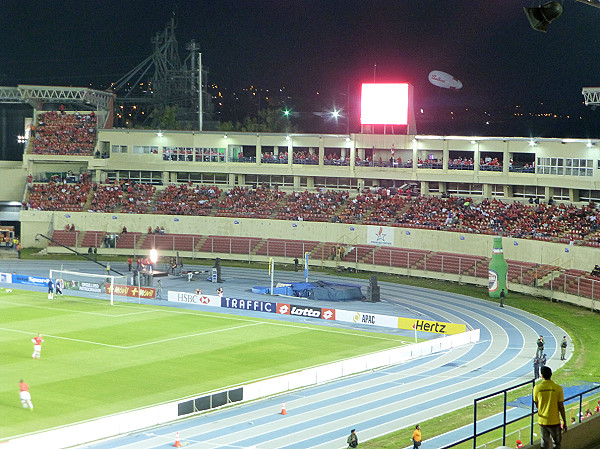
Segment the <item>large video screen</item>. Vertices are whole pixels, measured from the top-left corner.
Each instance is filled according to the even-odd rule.
[[[408,103],[409,85],[405,83],[362,83],[361,108],[361,124],[366,125],[375,125],[379,124],[388,125],[408,125]]]

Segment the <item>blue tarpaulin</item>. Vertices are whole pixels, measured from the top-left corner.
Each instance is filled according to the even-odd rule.
[[[575,398],[565,401],[566,404],[574,403],[579,401],[579,394],[600,385],[600,383],[588,383],[572,386],[563,387],[563,391],[565,399],[575,396]],[[507,403],[508,406],[531,409],[532,405],[532,398],[531,394],[526,396],[523,396],[513,401]],[[584,395],[584,402],[586,397],[599,394],[600,392],[600,388]]]
[[[318,281],[313,283],[308,282],[304,282],[285,284],[279,284],[279,286],[273,288],[273,293],[276,294],[306,298],[316,300],[341,301],[362,300],[361,285],[335,283],[323,281]],[[253,287],[252,291],[256,293],[270,293],[270,288],[262,287]]]

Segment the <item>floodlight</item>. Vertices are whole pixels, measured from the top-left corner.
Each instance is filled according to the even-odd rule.
[[[152,264],[154,264],[157,262],[158,258],[158,253],[156,249],[151,249],[149,254]]]

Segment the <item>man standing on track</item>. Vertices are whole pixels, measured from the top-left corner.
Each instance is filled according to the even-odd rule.
[[[536,357],[537,357],[541,358],[543,354],[544,350],[544,340],[542,335],[541,334],[539,338],[537,341],[537,346]]]
[[[567,342],[567,338],[565,335],[561,343],[561,360],[566,360],[566,354]]]
[[[533,399],[538,409],[538,424],[540,425],[542,437],[541,448],[548,449],[552,447],[551,442],[554,442],[554,449],[561,449],[561,432],[560,418],[562,417],[564,432],[567,432],[567,423],[564,405],[564,399],[563,388],[555,383],[551,380],[552,370],[547,366],[542,366],[541,371],[543,381],[538,383],[534,388],[533,393]]]
[[[36,359],[34,358],[40,359],[41,357],[41,346],[44,341],[40,332],[37,336],[33,338],[32,341],[34,344],[34,351],[32,355],[32,358]]]
[[[355,429],[352,429],[350,434],[348,438],[347,437],[348,448],[356,448],[358,445],[358,439],[356,434]]]
[[[413,439],[413,449],[417,449],[420,447],[422,439],[421,434],[420,426],[416,424],[416,428],[413,432],[412,441]]]

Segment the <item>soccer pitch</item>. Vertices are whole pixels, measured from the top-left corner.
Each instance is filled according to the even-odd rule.
[[[156,306],[121,303],[110,306],[107,301],[69,297],[48,301],[47,293],[0,289],[0,441],[14,436],[74,423],[106,415],[179,399],[301,369],[407,344],[409,339],[398,336],[290,322]],[[29,384],[35,410],[23,409],[20,402],[18,385],[20,378]],[[40,359],[32,359],[33,347],[32,340],[39,332],[44,338]]]

